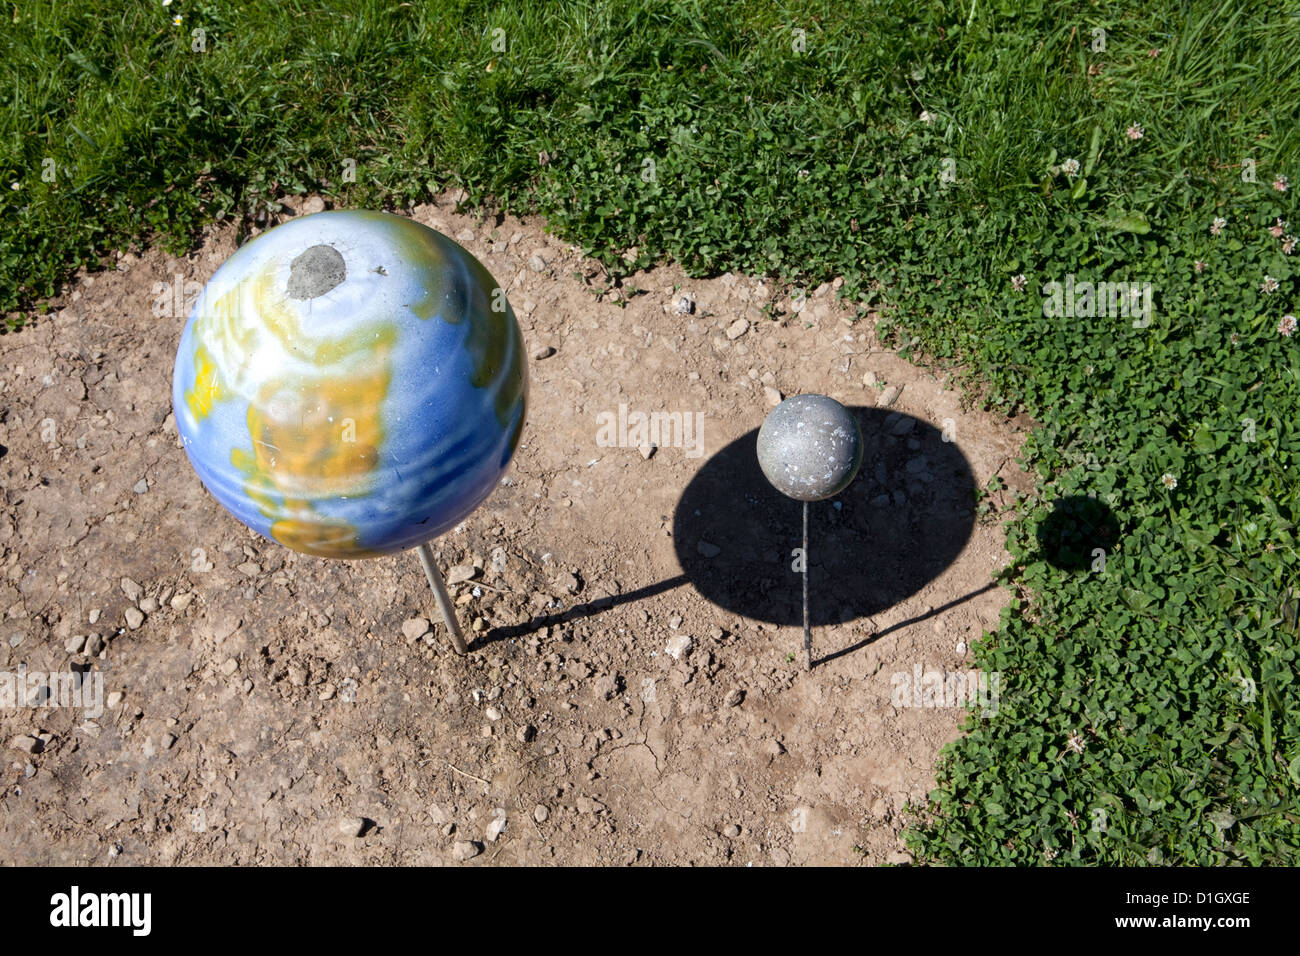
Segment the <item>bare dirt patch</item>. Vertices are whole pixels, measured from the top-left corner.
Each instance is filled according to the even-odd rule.
[[[997,473],[1014,488],[1027,485],[1014,460],[1023,433],[999,417],[964,408],[959,395],[876,342],[868,321],[852,325],[830,286],[811,291],[801,312],[769,320],[770,287],[743,275],[693,281],[672,265],[635,276],[614,296],[602,295],[601,269],[530,222],[459,215],[447,198],[411,214],[465,244],[506,287],[533,357],[526,433],[507,480],[464,526],[435,543],[441,565],[475,565],[474,577],[451,589],[476,642],[468,659],[452,654],[437,616],[415,554],[346,564],[301,556],[247,532],[204,491],[179,446],[170,406],[170,377],[185,310],[155,317],[156,283],[203,283],[235,248],[234,226],[217,228],[184,260],[153,250],[123,258],[116,270],[77,277],[47,316],[0,340],[0,470],[5,506],[0,532],[0,672],[70,672],[103,682],[104,713],[26,704],[0,709],[0,860],[18,863],[283,863],[850,864],[898,859],[903,806],[929,791],[937,751],[960,733],[962,708],[893,707],[893,674],[968,669],[971,643],[995,624],[1005,593],[988,585],[1006,559],[998,526],[975,522],[973,492]],[[811,548],[815,668],[800,670],[799,577],[789,569],[799,533],[799,507],[766,488],[753,455],[754,435],[775,395],[821,391],[860,411],[868,446],[861,476],[839,502],[814,507]],[[599,444],[600,414],[699,412],[703,454],[667,443],[653,452]]]

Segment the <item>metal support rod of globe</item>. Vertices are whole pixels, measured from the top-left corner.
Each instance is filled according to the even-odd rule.
[[[468,653],[468,648],[459,625],[443,578],[435,563],[431,546],[427,542],[418,546],[418,553],[425,573],[451,637],[453,645],[457,653],[464,655]]]

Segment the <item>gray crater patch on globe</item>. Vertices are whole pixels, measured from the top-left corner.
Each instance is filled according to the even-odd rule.
[[[833,497],[848,487],[858,472],[862,458],[862,435],[856,419],[844,406],[824,395],[807,394],[788,398],[768,415],[758,433],[756,450],[760,466],[765,476],[778,491],[799,501],[815,501]]]
[[[342,256],[333,246],[318,244],[307,249],[295,258],[291,264],[289,277],[286,290],[288,297],[300,300],[312,299],[324,295],[339,285],[346,279],[346,265]]]

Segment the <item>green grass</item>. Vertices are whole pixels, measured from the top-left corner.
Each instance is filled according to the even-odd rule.
[[[1023,454],[1038,483],[1008,514],[1012,565],[1002,577],[1015,596],[1000,628],[976,648],[979,666],[1003,673],[1000,708],[944,754],[938,787],[909,836],[922,857],[941,863],[1134,863],[1294,862],[1300,842],[1300,696],[1294,604],[1300,341],[1276,333],[1281,315],[1300,311],[1295,260],[1267,230],[1279,216],[1300,234],[1300,19],[1284,2],[869,2],[707,2],[179,3],[24,4],[0,35],[0,225],[0,311],[39,305],[71,270],[133,242],[163,241],[179,251],[213,218],[250,215],[284,195],[320,190],[346,206],[402,206],[459,184],[476,204],[544,212],[556,230],[606,262],[613,276],[671,257],[698,273],[742,269],[808,285],[843,274],[846,294],[885,317],[880,330],[901,349],[957,371],[996,407],[1025,407],[1040,423]],[[1100,569],[1064,570],[1043,559],[1039,538],[1055,499],[1091,494],[1111,507],[1121,532]],[[1064,278],[1153,283],[1155,313],[1147,329],[1122,318],[1046,318],[1039,288]],[[191,28],[207,30],[207,52],[191,51]],[[1242,181],[1242,159],[1254,159],[1258,181]],[[1298,182],[1285,193],[1269,185],[1282,174]]]

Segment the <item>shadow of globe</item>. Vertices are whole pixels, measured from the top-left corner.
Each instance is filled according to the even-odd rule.
[[[1096,498],[1083,495],[1075,495],[1055,500],[1051,504],[1051,511],[1037,527],[1036,536],[1043,559],[1061,570],[1077,571],[1091,569],[1096,562],[1112,553],[1121,536],[1121,529],[1117,519],[1105,503]]]

